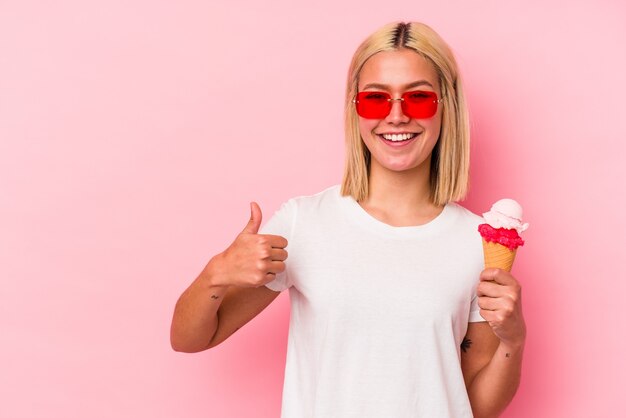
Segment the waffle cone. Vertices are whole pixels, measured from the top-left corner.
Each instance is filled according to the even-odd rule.
[[[485,268],[499,268],[510,272],[516,255],[516,249],[512,250],[500,244],[488,242],[483,239],[483,247]]]

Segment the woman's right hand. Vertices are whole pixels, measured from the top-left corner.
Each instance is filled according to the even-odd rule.
[[[251,202],[251,218],[243,230],[226,250],[212,258],[204,269],[203,274],[213,286],[223,286],[260,287],[273,280],[276,274],[285,270],[285,261],[288,255],[285,249],[289,242],[282,236],[266,234],[258,234],[262,218],[261,210],[256,202]]]

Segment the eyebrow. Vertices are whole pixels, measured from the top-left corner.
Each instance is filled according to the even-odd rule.
[[[434,86],[429,82],[425,80],[419,80],[421,81],[416,81],[408,84],[404,86],[405,90],[423,85],[427,85],[434,89]],[[376,83],[368,83],[363,87],[363,91],[369,88],[375,88],[383,90],[388,90],[389,86],[384,84]]]

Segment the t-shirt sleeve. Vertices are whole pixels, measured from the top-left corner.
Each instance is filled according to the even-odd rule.
[[[293,227],[295,223],[296,215],[296,203],[295,199],[290,199],[282,204],[281,206],[265,224],[259,229],[258,234],[265,234],[278,235],[287,239],[288,243],[286,250],[289,251],[289,244],[293,234]],[[285,260],[286,268],[283,272],[277,273],[275,279],[264,285],[270,289],[279,292],[289,288],[292,284],[289,275],[289,259]]]
[[[486,321],[480,314],[480,308],[478,304],[478,297],[476,293],[474,293],[474,294],[471,301],[469,318],[468,322],[477,322]]]

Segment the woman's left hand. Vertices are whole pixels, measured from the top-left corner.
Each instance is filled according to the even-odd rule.
[[[505,344],[516,347],[523,346],[526,338],[526,325],[522,314],[521,293],[521,287],[516,279],[509,273],[504,270],[490,268],[482,271],[477,291],[478,301],[481,316],[488,322],[496,336]]]

